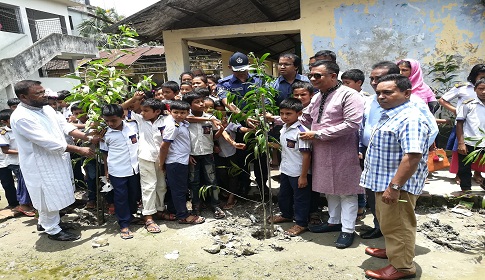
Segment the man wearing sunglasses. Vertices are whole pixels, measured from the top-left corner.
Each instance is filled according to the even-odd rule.
[[[346,248],[353,244],[356,217],[358,207],[357,194],[364,192],[359,185],[361,170],[357,155],[358,131],[363,114],[364,100],[357,91],[343,85],[337,78],[339,71],[339,67],[334,61],[318,61],[313,64],[308,77],[315,88],[321,91],[315,95],[310,105],[309,113],[304,115],[306,120],[311,119],[311,131],[301,133],[300,138],[306,140],[313,140],[313,191],[326,194],[330,218],[326,224],[309,225],[309,230],[313,232],[341,232],[336,242],[336,248]]]

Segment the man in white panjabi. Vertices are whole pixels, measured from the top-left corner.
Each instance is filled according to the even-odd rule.
[[[92,136],[88,136],[61,118],[56,117],[56,112],[49,106],[45,91],[38,81],[24,80],[14,85],[15,93],[21,102],[11,117],[11,127],[18,144],[20,166],[24,173],[24,178],[34,206],[38,211],[40,224],[44,229],[50,239],[61,241],[71,241],[79,239],[80,235],[63,230],[59,225],[60,221],[59,211],[75,201],[71,166],[69,152],[74,152],[84,156],[93,156],[94,152],[88,147],[80,147],[67,144],[64,135],[67,134],[77,138],[89,141],[93,140]]]

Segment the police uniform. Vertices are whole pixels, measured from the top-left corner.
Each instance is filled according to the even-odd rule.
[[[249,78],[245,83],[241,81],[233,75],[230,75],[221,79],[217,85],[216,89],[219,99],[223,100],[228,97],[228,93],[235,95],[234,104],[241,109],[246,105],[245,103],[239,104],[239,102],[245,95],[245,94],[251,90],[250,86],[254,84],[260,84],[260,79],[254,75],[248,74]]]
[[[466,138],[471,137],[484,137],[483,133],[479,130],[485,131],[485,105],[479,98],[471,98],[464,101],[460,107],[458,108],[456,120],[459,121],[463,121],[463,135],[465,139],[465,144],[468,152],[473,151],[477,142]],[[471,190],[471,163],[465,164],[463,161],[467,155],[458,154],[459,164],[458,171],[458,175],[460,179],[460,186],[463,191],[467,190]],[[479,149],[485,147],[485,141],[476,145]]]

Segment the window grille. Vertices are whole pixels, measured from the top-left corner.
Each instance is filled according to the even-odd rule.
[[[10,7],[0,6],[0,31],[16,33],[23,33],[20,17],[18,9],[14,7]]]

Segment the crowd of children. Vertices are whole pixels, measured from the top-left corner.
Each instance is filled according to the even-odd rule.
[[[142,223],[148,232],[157,234],[161,231],[155,220],[177,221],[182,224],[202,224],[205,220],[200,211],[208,205],[216,219],[224,218],[227,210],[232,209],[237,203],[236,196],[247,194],[241,188],[238,177],[229,171],[230,165],[241,162],[236,151],[245,149],[245,144],[235,140],[252,129],[241,124],[228,122],[226,107],[217,91],[217,85],[221,78],[216,75],[206,76],[198,70],[181,73],[179,82],[169,81],[150,92],[137,92],[122,104],[105,105],[102,109],[102,115],[107,127],[99,147],[104,156],[99,163],[113,189],[106,197],[111,211],[116,215],[120,228],[120,236],[124,239],[134,238],[129,224]],[[282,125],[279,142],[281,149],[279,207],[282,213],[271,217],[275,223],[295,220],[295,225],[285,232],[294,237],[306,230],[318,206],[311,185],[312,141],[299,139],[300,133],[308,131],[308,124],[299,118],[307,109],[316,91],[310,82],[296,81],[291,86],[292,96],[283,100],[279,105],[280,116],[268,117],[276,125]],[[3,126],[0,132],[0,179],[8,201],[8,206],[28,216],[35,216],[19,166],[16,146],[9,123],[10,115],[20,101],[12,98],[8,103],[10,109],[0,111],[0,120]],[[473,85],[476,96],[463,101],[457,109],[457,136],[460,167],[458,173],[463,183],[462,190],[469,190],[471,177],[470,164],[463,164],[463,157],[475,148],[469,137],[481,137],[481,131],[485,131],[485,78],[475,80]],[[83,130],[86,117],[76,103],[68,104],[63,101],[70,93],[63,91],[49,95],[49,103],[60,116]],[[96,163],[93,159],[82,167],[77,163],[74,169],[75,178],[86,183],[88,190],[87,210],[96,208]],[[361,90],[366,76],[360,69],[352,69],[340,74],[343,84],[357,91],[365,98],[372,95]],[[366,203],[364,195],[360,195],[357,219],[363,219]],[[16,191],[13,182],[12,171],[19,182]],[[221,189],[228,200],[221,204]],[[142,219],[134,217],[141,206]],[[417,63],[401,63],[410,67]],[[485,67],[481,67],[479,73],[485,73]],[[68,136],[70,144],[74,140]],[[477,147],[485,146],[484,142]]]

